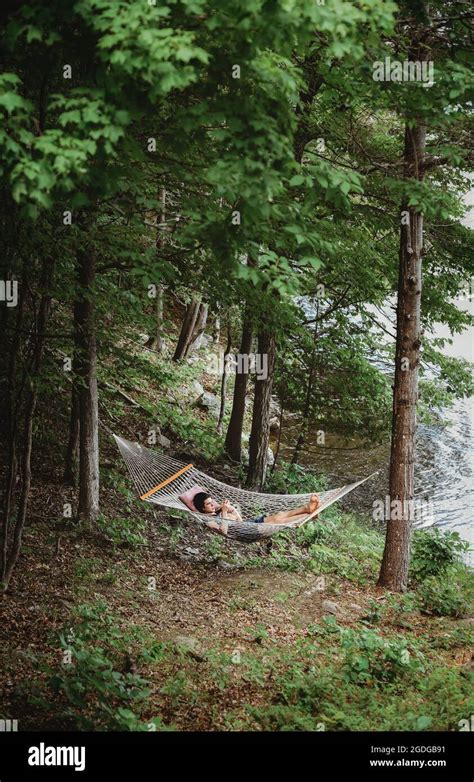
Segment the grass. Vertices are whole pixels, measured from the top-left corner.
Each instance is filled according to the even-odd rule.
[[[431,639],[408,633],[402,637],[390,624],[378,629],[366,627],[346,628],[331,617],[310,626],[308,633],[289,646],[277,644],[265,624],[247,628],[247,648],[230,650],[212,643],[198,661],[187,651],[171,643],[163,643],[135,626],[128,627],[100,601],[80,606],[74,611],[74,621],[55,643],[70,653],[70,662],[46,667],[47,683],[43,692],[37,682],[31,701],[39,709],[54,710],[59,721],[81,729],[158,730],[204,728],[210,719],[213,729],[280,730],[457,730],[460,722],[473,712],[472,681],[467,672],[448,666],[445,647],[452,648],[467,640],[460,628],[444,628],[443,644],[433,645]],[[132,657],[137,670],[125,667]]]

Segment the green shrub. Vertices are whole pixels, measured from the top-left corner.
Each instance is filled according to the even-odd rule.
[[[207,541],[206,546],[206,550],[207,554],[215,560],[219,559],[223,556],[225,549],[225,541],[221,538],[216,535],[212,535],[212,537]]]
[[[387,612],[387,606],[383,605],[378,601],[371,598],[368,602],[366,610],[361,618],[363,622],[367,623],[371,625],[380,623],[384,618]]]
[[[313,543],[330,542],[334,537],[336,530],[336,523],[332,520],[328,520],[325,515],[325,522],[317,521],[309,521],[308,523],[297,529],[297,542],[308,547]]]
[[[472,626],[456,626],[452,628],[452,623],[449,623],[451,627],[448,632],[443,633],[440,637],[436,637],[430,642],[433,649],[434,648],[449,650],[458,647],[470,647],[474,646],[474,636]]]
[[[415,650],[409,650],[406,641],[402,639],[387,639],[374,631],[366,630],[359,632],[347,630],[342,635],[341,645],[344,653],[344,668],[345,677],[348,681],[360,684],[364,684],[370,681],[376,684],[382,684],[395,681],[398,677],[424,671],[422,654]]]
[[[314,541],[309,550],[312,558],[312,569],[325,573],[334,573],[340,578],[346,578],[355,583],[363,584],[375,579],[379,569],[383,548],[383,539],[379,532],[361,523],[360,519],[349,513],[342,513],[336,506],[332,506],[329,510],[324,512],[324,521],[314,523],[314,530],[310,529],[305,534],[304,527],[298,530],[298,535],[305,535],[309,538],[313,537]]]
[[[74,574],[77,579],[84,580],[88,580],[95,579],[97,570],[101,568],[101,560],[96,557],[82,557],[77,560],[74,565]]]
[[[102,479],[105,486],[112,489],[123,497],[128,509],[131,509],[136,499],[136,492],[131,487],[130,482],[124,474],[113,468],[102,471],[103,473]]]
[[[465,541],[455,532],[444,532],[436,528],[428,530],[416,530],[413,535],[410,571],[411,578],[418,582],[422,581],[432,576],[440,576],[446,573],[450,566],[460,561],[463,553],[469,551],[469,544]]]
[[[154,659],[156,650],[151,646],[149,650],[140,651],[144,640],[140,630],[122,631],[116,617],[111,614],[103,600],[94,604],[79,606],[75,613],[76,622],[59,635],[59,646],[63,654],[63,662],[57,667],[47,666],[49,687],[66,702],[65,717],[72,719],[78,729],[95,730],[166,730],[159,717],[145,722],[140,715],[150,693],[149,682],[137,673],[127,670],[130,666],[127,662],[131,653],[139,660]]]
[[[313,731],[324,730],[324,724],[309,714],[293,706],[277,705],[269,705],[271,706],[256,707],[248,706],[247,710],[252,719],[262,730],[269,731]]]
[[[317,476],[313,473],[300,465],[281,461],[275,471],[268,475],[265,486],[265,491],[271,493],[305,494],[315,492],[324,491],[327,486],[327,479],[323,476]]]
[[[463,593],[462,588],[456,583],[450,582],[448,577],[443,581],[434,577],[430,577],[425,579],[418,589],[418,594],[420,598],[420,609],[423,613],[441,616],[461,617],[469,611],[469,601]]]
[[[413,618],[411,615],[417,613],[420,608],[420,599],[417,593],[412,591],[402,594],[388,595],[386,599],[386,606],[390,611],[391,622],[394,626],[411,629],[413,626]]]
[[[178,708],[183,702],[188,705],[192,705],[197,702],[198,696],[197,691],[193,690],[188,679],[187,674],[185,670],[179,670],[175,675],[169,678],[159,691],[163,694],[167,696],[169,703],[173,708]]]
[[[145,523],[134,518],[110,518],[100,515],[97,522],[99,530],[112,542],[114,546],[126,546],[134,548],[145,544],[145,539],[143,535]]]
[[[303,709],[308,712],[313,713],[319,708],[328,691],[329,681],[329,670],[322,671],[313,665],[307,665],[297,662],[293,666],[291,670],[279,678],[278,683],[278,688],[280,692],[279,699],[288,705],[296,705],[299,709]]]
[[[387,607],[393,611],[395,617],[399,617],[404,614],[411,613],[418,610],[419,604],[419,600],[418,595],[414,592],[405,592],[407,593],[391,594],[387,595],[386,601]]]
[[[326,574],[337,573],[338,577],[350,580],[355,580],[355,574],[357,563],[355,563],[345,551],[341,551],[336,548],[320,543],[311,546],[310,551],[312,562],[312,568],[316,573]]]

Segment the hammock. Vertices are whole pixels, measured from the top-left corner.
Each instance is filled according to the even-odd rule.
[[[230,486],[211,477],[190,465],[162,453],[158,453],[139,444],[113,435],[141,499],[148,502],[190,513],[195,521],[209,526],[209,515],[191,510],[179,497],[197,485],[217,500],[228,498],[244,519],[250,519],[263,514],[268,515],[284,510],[290,510],[307,504],[311,494],[292,494],[288,495],[259,493]],[[286,528],[293,528],[305,523],[348,493],[372,477],[375,473],[368,477],[343,487],[318,493],[322,503],[316,511],[302,520],[301,518],[281,524],[274,524],[227,520],[228,528],[227,536],[245,542],[251,542],[270,537]]]

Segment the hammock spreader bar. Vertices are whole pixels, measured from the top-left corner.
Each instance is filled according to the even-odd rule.
[[[191,463],[186,466],[182,468],[170,477],[163,481],[158,485],[148,491],[140,497],[141,500],[145,500],[165,486],[169,484],[183,474],[189,470],[193,468],[193,464]]]

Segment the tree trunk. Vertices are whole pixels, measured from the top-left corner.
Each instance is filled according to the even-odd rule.
[[[15,331],[13,336],[8,365],[7,394],[6,404],[2,409],[2,429],[7,437],[8,447],[8,462],[3,505],[3,520],[0,532],[0,546],[1,554],[0,573],[3,577],[6,572],[7,565],[9,524],[14,490],[17,474],[17,441],[18,416],[15,403],[16,370],[21,341],[21,333],[23,325],[25,309],[25,293],[26,287],[23,283],[20,287],[20,297],[16,321]]]
[[[294,137],[294,156],[296,161],[301,164],[305,148],[309,141],[315,138],[315,131],[319,136],[319,130],[318,125],[311,121],[311,113],[313,102],[323,83],[324,79],[320,72],[318,65],[319,55],[316,53],[310,55],[302,61],[302,66],[305,87],[299,92],[299,100],[296,107],[297,128]]]
[[[176,362],[181,360],[185,357],[188,346],[191,340],[199,313],[200,307],[200,299],[193,299],[187,308],[183,321],[181,330],[173,358]]]
[[[299,434],[293,454],[291,463],[293,465],[297,463],[303,446],[305,441],[308,428],[311,409],[311,399],[314,383],[315,366],[316,356],[316,345],[318,333],[315,325],[313,335],[313,349],[311,357],[311,361],[307,384],[304,408],[303,407],[302,420]]]
[[[271,470],[271,474],[273,474],[277,466],[277,463],[279,459],[281,446],[282,435],[284,420],[284,410],[283,403],[281,403],[280,413],[279,420],[279,427],[277,443],[274,456],[274,461]]]
[[[149,339],[146,345],[157,352],[162,354],[163,348],[163,322],[164,300],[164,290],[163,285],[159,284],[156,287],[155,316],[155,335]],[[160,190],[161,211],[158,223],[158,229],[156,242],[157,254],[160,255],[164,243],[165,235],[165,231],[164,226],[166,222],[166,191],[163,186]]]
[[[396,591],[403,591],[407,588],[413,511],[412,506],[414,491],[414,459],[416,420],[416,407],[418,396],[418,369],[420,358],[420,322],[422,275],[423,215],[402,202],[402,222],[400,236],[396,353],[393,398],[393,409],[389,488],[392,513],[387,525],[385,548],[378,584]],[[414,127],[406,126],[404,155],[405,177],[422,181],[426,139],[426,127],[419,121]]]
[[[72,368],[72,377],[71,400],[68,444],[67,447],[63,480],[66,485],[75,487],[77,485],[78,471],[79,442],[80,428],[80,398],[77,378],[79,362],[78,354],[80,347],[79,325],[80,311],[80,303],[76,301],[74,305],[74,348]]]
[[[78,363],[80,427],[79,495],[78,517],[90,524],[97,519],[99,512],[99,462],[98,417],[97,360],[94,294],[93,289],[95,278],[96,259],[93,247],[88,250],[81,250],[78,254],[80,294],[78,305],[79,346]]]
[[[71,393],[71,398],[69,432],[63,481],[67,486],[73,487],[77,486],[78,474],[79,438],[80,440],[80,406],[79,393],[74,378]]]
[[[295,447],[292,455],[291,464],[293,465],[297,464],[299,459],[302,448],[305,442],[308,429],[309,410],[313,381],[313,373],[310,372],[307,385],[307,391],[300,429]]]
[[[37,391],[36,386],[32,384],[28,392],[25,416],[24,448],[22,457],[21,472],[21,490],[17,517],[13,531],[13,538],[5,569],[2,574],[1,582],[5,592],[8,588],[12,573],[20,552],[22,539],[22,535],[26,518],[31,482],[31,463],[33,422],[37,399]]]
[[[199,309],[198,314],[191,337],[185,349],[185,357],[189,355],[198,345],[199,339],[205,330],[207,322],[208,310],[208,305],[201,302]]]
[[[163,338],[162,334],[163,330],[164,298],[164,291],[163,287],[160,283],[157,287],[156,308],[156,331],[154,349],[160,354],[163,350]]]
[[[21,550],[22,536],[27,513],[31,481],[31,459],[33,436],[33,423],[37,400],[37,384],[44,351],[46,325],[48,320],[51,306],[50,288],[54,269],[54,262],[50,259],[46,259],[43,263],[40,284],[42,293],[33,335],[33,347],[31,363],[28,374],[25,410],[24,443],[21,464],[21,489],[17,516],[13,530],[11,547],[6,559],[3,563],[1,578],[3,590],[7,590],[10,582],[11,576]],[[8,549],[7,524],[7,519],[5,519],[5,540],[4,544]]]
[[[270,431],[270,411],[276,349],[275,335],[263,332],[258,336],[258,350],[261,355],[267,355],[268,365],[268,374],[265,380],[256,378],[251,433],[249,447],[249,463],[246,484],[250,488],[260,490],[265,482],[267,465],[267,459]]]
[[[213,322],[212,333],[212,340],[214,344],[218,344],[220,341],[220,319],[219,315],[215,315]]]
[[[245,405],[248,380],[248,372],[237,372],[235,380],[233,399],[233,404],[225,441],[225,450],[231,459],[237,462],[241,462],[242,435],[245,412]],[[251,321],[247,313],[243,324],[240,351],[240,355],[247,356],[251,353],[253,332]]]
[[[230,318],[228,324],[228,337],[223,359],[223,369],[221,381],[221,400],[220,409],[217,427],[217,433],[221,436],[223,428],[223,421],[225,413],[226,399],[226,392],[228,376],[227,357],[229,356],[232,346],[232,332]]]

